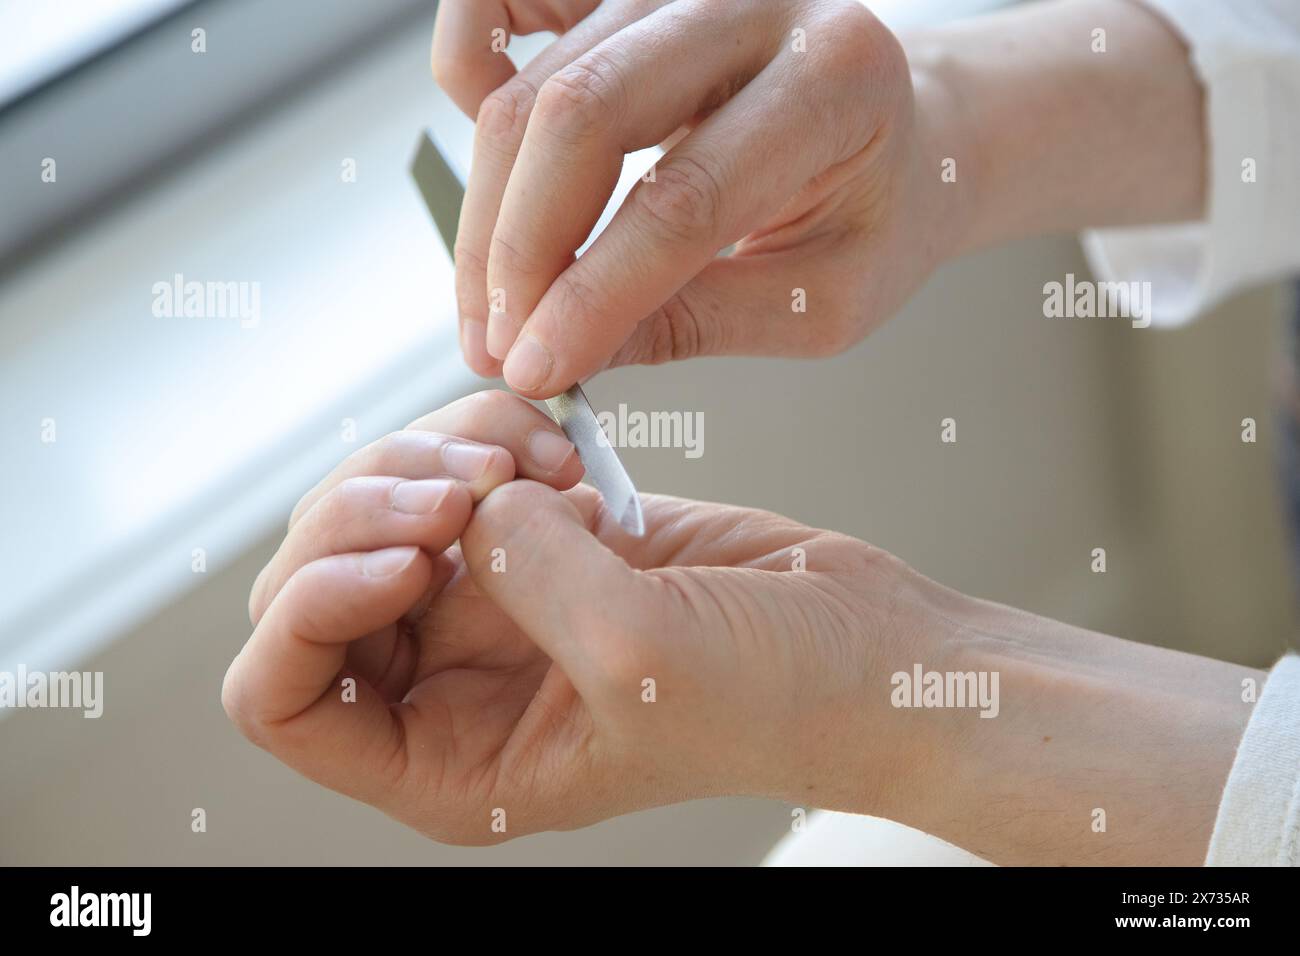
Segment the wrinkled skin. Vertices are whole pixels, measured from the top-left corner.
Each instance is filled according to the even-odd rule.
[[[887,695],[863,693],[875,652],[871,639],[898,633],[913,585],[899,562],[854,539],[814,530],[766,512],[645,495],[646,537],[632,540],[607,514],[573,455],[549,473],[528,460],[529,435],[559,429],[537,410],[504,392],[487,392],[461,401],[352,456],[298,505],[285,542],[257,581],[249,606],[256,630],[227,675],[222,699],[232,719],[249,738],[313,780],[376,806],[437,840],[475,845],[545,829],[578,827],[630,810],[715,794],[802,795],[829,782],[823,776],[847,759],[823,728],[861,720]],[[450,479],[440,450],[454,437],[480,442],[490,456],[483,475]],[[397,487],[431,481],[441,496],[431,513],[407,516],[392,508]],[[368,554],[389,560],[367,574]],[[356,680],[355,702],[345,701],[348,677]],[[869,799],[871,782],[854,783]]]

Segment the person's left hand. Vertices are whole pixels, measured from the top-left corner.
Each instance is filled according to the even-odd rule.
[[[258,579],[249,605],[255,632],[229,669],[222,697],[226,710],[245,735],[312,779],[378,807],[437,840],[479,844],[544,829],[577,827],[631,810],[708,795],[763,794],[805,799],[813,787],[819,804],[874,808],[881,788],[897,786],[899,735],[879,732],[891,723],[887,682],[876,666],[894,634],[918,634],[930,584],[897,561],[853,538],[817,531],[765,512],[645,495],[646,537],[630,539],[605,510],[596,491],[576,483],[582,468],[553,423],[526,402],[505,392],[486,392],[457,403],[352,456],[299,504],[284,544]],[[454,444],[485,450],[481,472],[463,468],[466,453],[447,454]]]

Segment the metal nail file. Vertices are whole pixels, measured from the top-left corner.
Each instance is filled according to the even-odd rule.
[[[622,528],[640,538],[645,532],[643,513],[637,491],[600,425],[593,410],[580,385],[575,384],[565,393],[545,402],[554,418],[576,448],[588,475]],[[426,130],[421,137],[411,164],[411,173],[430,211],[449,254],[453,254],[461,207],[465,189],[462,177],[458,175],[436,143],[432,132]]]

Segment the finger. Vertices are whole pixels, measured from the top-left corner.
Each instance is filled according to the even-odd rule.
[[[776,147],[763,149],[758,139],[775,134],[777,125],[800,122],[783,115],[755,121],[751,110],[763,105],[745,102],[745,93],[707,121],[657,165],[655,182],[640,182],[611,223],[583,257],[558,275],[526,322],[502,369],[509,386],[528,397],[550,397],[598,370],[633,333],[641,319],[666,305],[687,283],[715,260],[717,252],[774,214],[823,160],[819,150],[805,147],[795,156],[770,158]]]
[[[467,115],[473,118],[487,96],[515,74],[514,65],[504,51],[493,47],[493,30],[509,30],[509,17],[504,0],[446,0],[438,5],[432,48],[432,71],[437,83]],[[484,322],[470,320],[468,311],[462,306],[459,321],[461,349],[466,362],[473,371],[486,377],[494,377],[500,374],[500,364],[486,352]],[[458,244],[455,254],[455,282],[458,300],[473,268],[460,251]],[[501,47],[498,33],[497,48]]]
[[[453,479],[461,481],[473,499],[478,501],[492,488],[513,478],[516,470],[512,454],[507,448],[495,444],[467,440],[458,436],[408,429],[390,434],[364,447],[347,458],[329,475],[302,497],[293,510],[288,527],[292,530],[303,515],[323,497],[345,480],[379,475],[410,480]]]
[[[599,369],[630,336],[641,319],[653,313],[714,260],[718,252],[769,221],[817,175],[854,156],[870,139],[869,128],[845,118],[827,135],[827,114],[836,115],[842,82],[800,82],[807,57],[787,52],[691,133],[656,166],[654,181],[641,181],[590,249],[553,282],[525,325],[503,368],[508,385],[527,397],[550,397]],[[807,99],[792,105],[789,89],[808,90]]]
[[[572,503],[555,490],[533,482],[513,482],[492,492],[476,509],[461,539],[462,552],[475,584],[552,658],[558,662],[578,688],[598,686],[601,664],[640,621],[664,618],[657,588],[595,538]]]
[[[527,0],[445,0],[438,4],[431,55],[432,72],[438,84],[469,117],[475,116],[484,98],[514,74],[514,67],[504,51],[510,37],[543,31],[564,32],[568,18],[581,8],[593,6],[599,0],[573,0],[559,4]]]
[[[462,208],[455,253],[457,298],[461,320],[462,349],[472,369],[486,376],[500,375],[501,361],[487,350],[486,338],[490,309],[487,265],[490,242],[500,206],[540,86],[553,74],[638,15],[628,4],[604,5],[591,16],[595,3],[568,4],[569,23],[575,24],[564,35],[530,62],[518,75],[503,82],[482,103],[477,112],[473,162]]]
[[[226,674],[222,695],[226,712],[246,736],[310,777],[346,793],[361,794],[369,786],[381,791],[405,745],[399,727],[382,697],[362,681],[357,682],[355,701],[346,700],[338,685],[350,642],[394,623],[420,596],[430,581],[431,561],[419,548],[407,547],[362,554],[334,555],[301,568],[279,594]]]
[[[304,513],[255,581],[250,598],[250,617],[255,625],[288,579],[301,568],[314,561],[335,554],[376,551],[391,547],[415,545],[436,556],[457,540],[468,519],[474,503],[465,484],[445,479],[409,481],[392,477],[358,477],[341,481]]]
[[[409,479],[452,477],[466,482],[476,501],[494,487],[519,475],[564,489],[580,481],[584,471],[574,448],[551,418],[517,396],[498,390],[488,390],[469,395],[413,422],[406,430],[388,435],[353,454],[306,495],[294,509],[289,527],[324,494],[346,478],[373,475],[386,475]],[[493,452],[484,463],[475,448],[491,447]],[[449,454],[444,450],[448,445],[458,446]]]
[[[454,545],[441,553],[431,555],[432,576],[422,595],[410,606],[396,625],[384,628],[349,644],[344,671],[366,681],[390,705],[403,701],[411,688],[413,675],[421,659],[421,647],[412,637],[430,611],[434,601],[464,567],[458,548]]]
[[[487,265],[487,286],[498,296],[488,324],[487,347],[492,354],[504,358],[524,321],[594,228],[620,176],[625,154],[659,143],[694,116],[717,105],[751,80],[774,55],[781,31],[775,28],[776,6],[691,2],[669,5],[623,29],[555,73],[542,86],[507,187],[492,236]]]

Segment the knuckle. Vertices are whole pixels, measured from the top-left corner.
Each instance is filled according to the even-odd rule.
[[[699,313],[683,294],[679,293],[666,302],[655,315],[651,323],[649,340],[647,344],[646,364],[660,364],[693,358],[703,354],[710,354],[714,349],[709,330],[712,326],[706,326],[702,321]]]
[[[670,358],[675,361],[726,351],[726,343],[720,338],[723,327],[718,321],[709,321],[695,302],[683,291],[668,301],[663,308],[671,334],[671,345]]]
[[[363,469],[371,474],[395,474],[399,472],[405,459],[404,450],[410,447],[413,428],[389,433],[376,440],[359,453]],[[356,480],[356,475],[340,483],[344,485]]]
[[[524,252],[521,244],[505,237],[498,228],[492,238],[489,258],[490,264],[488,271],[489,283],[502,275],[533,276],[539,274],[542,270],[536,258]]]
[[[456,306],[460,309],[460,318],[487,322],[487,258],[476,247],[472,247],[463,239],[457,239],[455,255],[455,268],[452,272],[456,291]]]
[[[721,188],[717,178],[704,163],[691,157],[681,156],[665,164],[657,173],[655,182],[641,183],[634,195],[637,211],[655,235],[673,242],[691,242],[716,235],[721,204]]]
[[[488,300],[485,291],[486,284],[484,272],[473,272],[467,269],[457,268],[454,275],[454,283],[458,309],[460,318],[483,322],[489,319]]]
[[[477,283],[481,283],[487,271],[487,259],[473,246],[464,238],[462,234],[458,239],[454,249],[455,272],[459,278],[464,273],[466,278],[472,278]]]
[[[381,494],[386,491],[391,491],[393,482],[382,478],[367,476],[353,476],[344,480],[322,501],[324,526],[336,528],[352,520],[358,511],[365,510],[382,499]]]
[[[535,543],[545,537],[551,527],[552,513],[548,505],[558,493],[548,487],[529,480],[517,480],[495,487],[477,505],[463,541],[466,553],[483,551],[478,546],[490,541],[493,547],[503,547],[510,553],[513,542],[519,540]]]
[[[311,508],[311,522],[317,529],[332,527],[338,523],[340,506],[337,485],[322,495]]]
[[[615,121],[622,99],[618,71],[610,58],[591,52],[552,75],[542,86],[537,96],[536,107],[537,118],[549,132],[566,137],[579,137],[601,131]]]
[[[657,333],[654,321],[641,323],[631,337],[616,350],[601,370],[606,370],[634,365],[649,364],[663,364],[651,360],[654,349],[654,340]]]
[[[497,389],[487,389],[467,395],[455,404],[465,411],[468,420],[473,422],[496,421],[507,415],[520,399],[507,392]]]
[[[911,89],[910,70],[905,54],[893,33],[862,4],[852,0],[842,0],[819,26],[820,36],[816,58],[808,58],[809,80],[817,88],[810,98],[809,113],[816,128],[833,131],[824,143],[831,151],[827,159],[831,164],[843,161],[866,146],[882,125],[901,105],[901,98]]]
[[[846,56],[852,54],[855,58],[874,48],[879,41],[882,32],[887,32],[881,23],[864,4],[851,0],[840,0],[830,11],[826,24],[828,28],[827,35],[830,40],[830,52],[838,52]]]
[[[335,588],[326,568],[339,557],[320,559],[297,570],[285,584],[281,592],[285,600],[284,617],[286,630],[304,640],[319,640],[322,636],[339,634],[364,606],[365,598],[345,588]]]
[[[604,324],[604,320],[607,310],[601,295],[596,289],[579,278],[566,272],[555,281],[555,293],[558,298],[557,314],[566,316],[571,324],[583,324],[594,329]]]
[[[522,139],[537,97],[533,87],[516,77],[488,95],[481,104],[476,120],[477,133],[488,143],[501,148],[508,144],[517,144]]]
[[[491,491],[477,506],[475,517],[491,522],[501,520],[510,525],[517,525],[521,517],[525,521],[546,519],[538,516],[540,507],[544,505],[550,494],[558,494],[545,486],[529,480],[518,480],[501,485]]]
[[[662,309],[652,317],[647,327],[647,334],[637,357],[640,364],[655,365],[664,364],[675,360],[679,339],[677,334],[673,329],[671,320]]]
[[[645,640],[645,635],[633,632],[632,628],[625,625],[622,629],[604,635],[602,640],[590,642],[596,686],[612,701],[636,702],[642,690],[642,682],[648,678],[660,680],[664,677],[662,657],[656,652],[654,643]]]
[[[302,530],[316,540],[314,547],[330,552],[348,537],[345,529],[355,516],[362,497],[364,479],[354,477],[343,480],[319,499],[312,508],[310,522]]]
[[[866,6],[856,2],[846,2],[836,13],[828,33],[828,42],[823,56],[819,57],[818,64],[825,74],[852,86],[855,91],[889,89],[889,80],[906,74],[908,70],[906,56],[897,38]]]
[[[439,445],[461,438],[480,441],[485,423],[508,423],[514,406],[525,401],[512,393],[496,389],[486,389],[461,397],[436,413],[436,422],[431,415],[412,424],[411,430],[420,433],[423,441],[428,441],[430,435],[435,436],[433,440]]]

